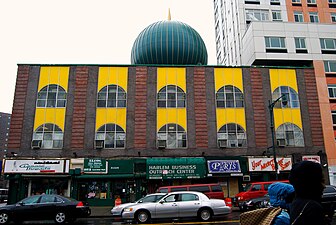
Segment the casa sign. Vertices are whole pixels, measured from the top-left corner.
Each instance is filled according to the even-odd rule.
[[[70,161],[68,160],[57,160],[45,159],[41,159],[39,160],[5,160],[4,173],[69,173],[69,169]]]
[[[259,172],[268,171],[275,171],[275,167],[274,160],[273,158],[250,158],[248,159],[249,165],[249,170],[250,172],[261,171]],[[288,157],[280,157],[282,158],[277,158],[278,168],[281,171],[287,171],[291,170],[292,166],[292,159]]]

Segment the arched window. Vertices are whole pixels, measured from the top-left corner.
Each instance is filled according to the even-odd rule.
[[[287,96],[287,100],[286,104],[282,104],[285,102],[282,100],[278,101],[275,105],[274,107],[279,108],[298,108],[300,107],[298,95],[296,91],[290,87],[288,86],[281,86],[277,88],[276,88],[273,93],[272,96],[273,101],[274,101],[280,97],[280,96],[285,95]]]
[[[177,124],[170,123],[165,125],[160,128],[158,133],[157,135],[158,141],[165,141],[166,143],[165,147],[168,149],[181,148],[185,148],[187,147],[186,136],[186,132],[184,129],[184,128]]]
[[[221,88],[220,88],[216,94],[216,103],[218,108],[240,108],[244,107],[244,96],[240,89],[231,85],[227,85]]]
[[[304,142],[303,133],[301,129],[296,125],[291,123],[284,123],[277,128],[276,133],[276,138],[278,142],[278,145],[287,146],[293,146],[302,147],[304,146]]]
[[[96,133],[96,136],[95,140],[98,141],[103,141],[103,148],[108,148],[106,149],[113,148],[124,148],[125,146],[125,139],[126,135],[124,130],[118,125],[116,124],[110,123],[104,125],[100,127]]]
[[[39,146],[43,149],[62,149],[63,147],[63,131],[55,124],[47,123],[40,126],[34,131],[33,136],[33,141],[41,141],[41,146]]]
[[[240,125],[233,123],[228,123],[221,127],[218,132],[218,139],[219,147],[227,147],[231,148],[242,147],[246,147],[246,135],[245,131]]]
[[[175,85],[167,85],[160,90],[157,95],[158,107],[161,108],[182,108],[186,107],[186,95],[184,91],[179,87]]]
[[[123,88],[117,85],[108,85],[104,87],[98,92],[97,107],[117,108],[125,108],[126,106],[126,93]]]
[[[66,96],[67,94],[65,90],[60,86],[55,84],[51,84],[42,88],[38,93],[36,106],[39,107],[46,107],[51,108],[64,107],[66,106]]]

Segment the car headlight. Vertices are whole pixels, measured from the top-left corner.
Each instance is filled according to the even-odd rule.
[[[133,208],[126,208],[125,207],[124,212],[129,212],[133,211]]]

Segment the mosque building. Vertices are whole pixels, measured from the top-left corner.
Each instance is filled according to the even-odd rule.
[[[8,144],[8,151],[16,154],[6,156],[3,173],[10,184],[9,203],[37,193],[56,193],[87,201],[91,205],[104,205],[113,206],[118,195],[123,202],[133,201],[148,193],[155,192],[159,186],[168,185],[207,183],[220,183],[226,197],[232,197],[240,191],[244,183],[251,181],[286,179],[293,163],[302,160],[317,160],[323,165],[327,165],[314,69],[305,67],[236,67],[207,65],[207,49],[199,33],[184,22],[169,20],[156,22],[145,28],[135,40],[131,53],[131,65],[37,64],[18,64],[18,70]],[[272,149],[274,145],[279,170],[276,176]],[[271,126],[274,117],[274,140]],[[270,105],[272,98],[274,103],[270,114]]]

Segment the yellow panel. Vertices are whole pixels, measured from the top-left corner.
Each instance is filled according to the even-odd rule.
[[[295,70],[291,69],[270,69],[270,75],[271,89],[273,94],[274,90],[280,86],[288,86],[295,90],[298,94],[298,90],[296,76]]]
[[[292,123],[296,125],[302,130],[302,126],[301,115],[300,109],[296,108],[295,109],[287,108],[284,109],[274,108],[274,121],[275,129],[277,129],[281,124],[286,123]]]
[[[34,125],[34,130],[35,130],[40,126],[43,124],[48,123],[56,124],[63,131],[64,131],[65,117],[66,108],[36,108],[35,118]]]
[[[242,108],[226,108],[228,109],[222,108],[217,108],[216,111],[217,126],[217,130],[218,130],[224,125],[230,123],[234,123],[238,124],[246,130],[245,110]]]
[[[38,90],[40,90],[44,87],[50,84],[55,84],[59,85],[65,89],[67,92],[68,87],[69,73],[69,67],[41,67],[40,71],[40,75],[39,82]]]
[[[158,68],[157,71],[157,91],[158,91],[162,88],[168,85],[175,85],[179,87],[185,92],[186,92],[186,69],[184,68]]]
[[[181,126],[187,131],[187,122],[186,118],[187,113],[185,108],[177,108],[179,109],[173,108],[167,108],[169,109],[163,108],[158,108],[157,111],[157,130],[158,130],[164,125],[169,123],[173,123],[178,124]]]
[[[97,130],[103,125],[109,123],[113,123],[118,125],[123,128],[126,133],[126,108],[97,108],[96,113],[96,130]]]
[[[236,87],[240,89],[242,93],[243,91],[244,93],[243,86],[242,73],[242,69],[240,68],[215,68],[214,73],[215,84],[215,88],[216,92],[222,87],[226,85],[231,85]]]
[[[98,92],[104,87],[108,85],[113,84],[117,85],[123,88],[125,92],[127,92],[128,72],[128,68],[126,67],[100,67],[99,69],[98,82]]]

